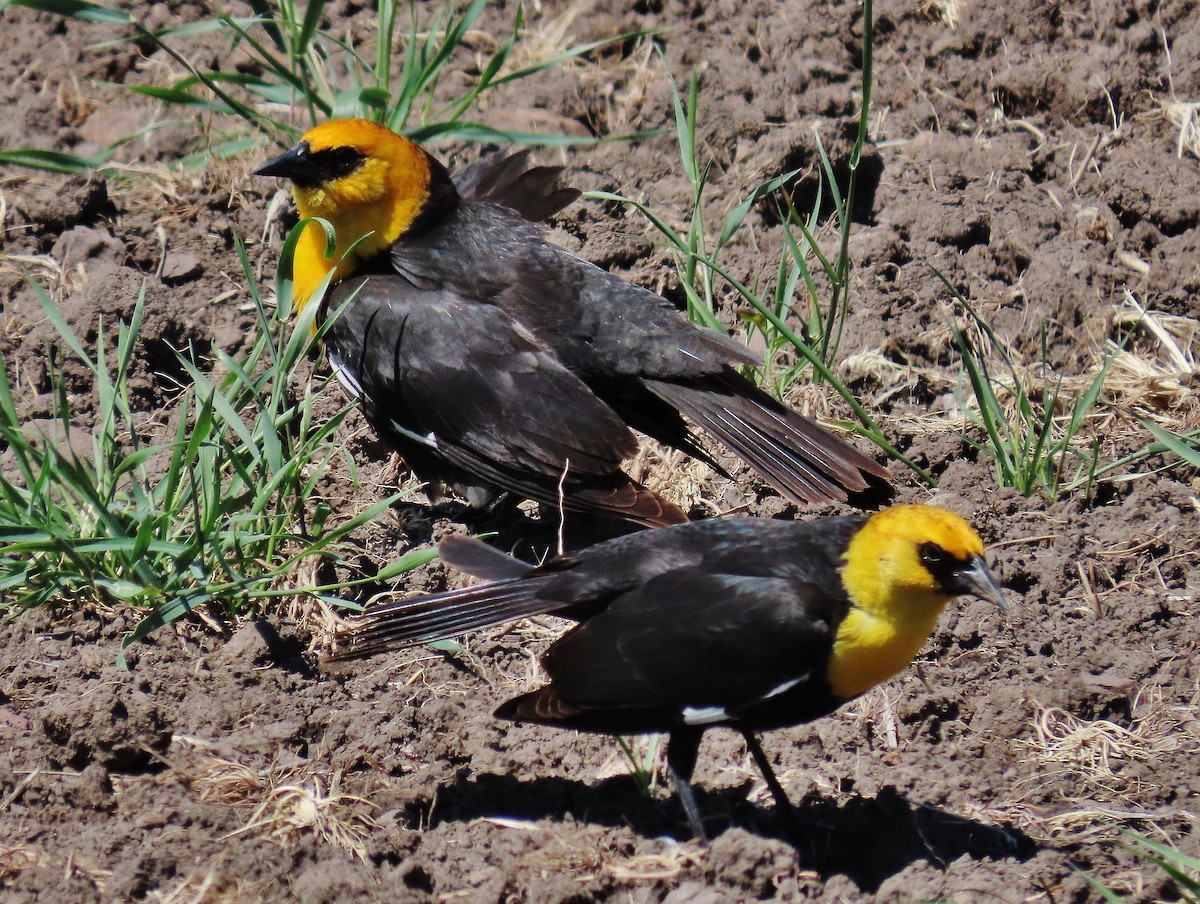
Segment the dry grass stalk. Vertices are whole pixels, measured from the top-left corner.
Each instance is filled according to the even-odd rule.
[[[589,830],[584,835],[567,837],[554,833],[553,846],[549,845],[523,859],[523,863],[536,868],[557,870],[593,876],[604,872],[619,880],[642,881],[658,881],[671,879],[687,868],[701,865],[705,851],[695,843],[672,845],[661,853],[647,853],[624,856],[606,844],[604,835]]]
[[[22,845],[0,846],[0,888],[5,880],[10,879],[28,870],[43,867],[61,868],[66,877],[78,873],[84,877],[103,892],[106,881],[111,877],[112,871],[98,866],[88,858],[78,857],[73,850],[66,851],[65,856],[49,853],[38,848]]]
[[[989,824],[1006,824],[1018,826],[1032,838],[1044,844],[1069,842],[1073,844],[1096,843],[1110,843],[1119,838],[1121,826],[1154,826],[1159,822],[1168,822],[1178,819],[1180,812],[1174,809],[1164,808],[1150,810],[1092,805],[1052,812],[1023,803],[1011,803],[980,809],[972,817]]]
[[[226,868],[213,865],[202,873],[191,874],[174,887],[166,890],[156,889],[149,892],[149,898],[161,904],[253,904],[264,899],[265,886],[257,888],[250,886],[239,877],[229,874]]]
[[[40,849],[26,846],[17,845],[0,847],[0,880],[9,879],[27,870],[36,868],[51,861],[48,855]]]
[[[1200,159],[1200,102],[1188,102],[1172,99],[1159,102],[1162,114],[1177,130],[1176,155],[1182,157],[1185,151],[1195,157]]]

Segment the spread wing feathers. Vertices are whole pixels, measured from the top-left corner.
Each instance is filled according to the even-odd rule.
[[[622,726],[638,725],[637,709],[660,714],[669,710],[682,723],[685,709],[712,712],[713,721],[736,717],[738,711],[822,674],[834,633],[824,592],[815,586],[780,577],[769,578],[706,573],[702,567],[666,572],[620,597],[601,612],[572,629],[550,648],[542,662],[552,682],[546,687],[508,702],[496,713],[505,718],[528,721],[562,721],[582,727],[603,728],[607,721]]]
[[[529,168],[529,152],[525,150],[511,155],[493,154],[470,165],[454,176],[454,182],[461,198],[467,201],[492,203],[505,207],[534,222],[546,220],[579,198],[581,194],[579,190],[558,185],[563,171],[561,167],[538,166]]]
[[[647,388],[718,439],[788,498],[803,503],[846,500],[847,492],[867,489],[866,474],[888,479],[886,469],[848,444],[760,390],[728,368],[722,374],[681,382],[646,380]]]

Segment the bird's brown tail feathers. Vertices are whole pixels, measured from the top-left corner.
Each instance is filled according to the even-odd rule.
[[[650,390],[674,406],[689,419],[719,439],[782,494],[796,502],[806,504],[846,500],[848,492],[858,492],[868,488],[867,474],[888,481],[888,470],[853,447],[760,390],[730,369],[722,374],[686,383],[647,380]]]
[[[494,714],[498,718],[514,721],[550,723],[567,720],[580,714],[580,710],[562,700],[552,686],[547,686],[509,700],[499,706]]]
[[[616,488],[603,488],[577,487],[568,489],[562,501],[566,510],[587,513],[600,513],[621,518],[628,521],[648,527],[658,527],[687,522],[689,518],[682,509],[651,490],[631,480]],[[544,500],[551,505],[558,505],[558,500]]]

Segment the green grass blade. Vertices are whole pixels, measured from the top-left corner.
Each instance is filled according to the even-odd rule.
[[[64,152],[25,148],[0,151],[0,165],[20,166],[43,171],[71,175],[85,173],[103,168],[110,154],[103,152],[91,157],[85,157]]]
[[[1171,432],[1149,421],[1142,421],[1148,431],[1157,439],[1162,451],[1172,452],[1189,465],[1200,468],[1200,446],[1194,433],[1186,437]]]
[[[105,24],[120,25],[127,25],[135,23],[133,17],[126,13],[83,0],[11,0],[9,5],[47,12],[75,20]]]

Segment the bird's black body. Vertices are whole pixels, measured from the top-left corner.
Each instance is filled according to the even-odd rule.
[[[325,311],[339,312],[324,334],[330,357],[342,380],[360,397],[370,419],[424,481],[451,484],[475,506],[487,505],[499,489],[569,509],[600,511],[650,525],[686,521],[685,513],[626,477],[619,465],[638,450],[631,427],[715,465],[697,444],[683,417],[716,436],[790,498],[805,501],[845,498],[844,488],[864,489],[864,473],[887,477],[881,466],[754,387],[734,369],[759,360],[735,339],[692,325],[665,299],[627,282],[543,240],[535,222],[576,198],[577,192],[557,187],[558,169],[526,169],[520,156],[469,168],[454,185],[440,165],[434,168],[430,203],[386,255],[376,258],[331,291]]]
[[[455,537],[443,543],[443,558],[460,569],[493,577],[510,562],[510,576],[498,582],[371,610],[365,623],[351,635],[344,655],[354,657],[414,643],[427,642],[520,617],[551,613],[580,622],[551,648],[542,661],[552,683],[503,705],[501,717],[614,733],[669,731],[689,725],[725,724],[753,731],[800,723],[827,714],[843,702],[832,695],[825,678],[827,660],[849,603],[838,577],[840,557],[863,518],[849,517],[804,524],[753,518],[704,521],[613,539],[534,569],[504,557],[491,565],[480,543]]]
[[[551,682],[505,703],[495,713],[500,718],[618,734],[668,732],[667,762],[694,835],[706,837],[690,782],[704,730],[718,724],[740,730],[785,815],[788,800],[758,742],[756,731],[798,724],[826,715],[846,701],[834,695],[825,674],[839,628],[851,605],[838,575],[849,540],[866,519],[856,516],[804,523],[756,519],[704,520],[617,538],[533,569],[472,539],[453,537],[443,541],[440,554],[450,565],[495,582],[371,609],[333,660],[357,658],[381,651],[438,639],[525,616],[550,613],[578,621],[541,659]]]

